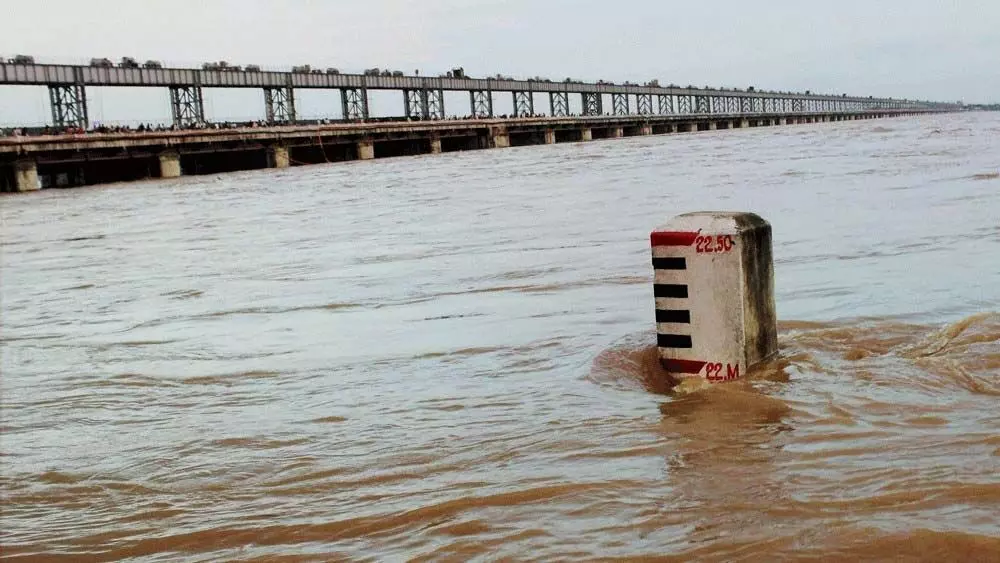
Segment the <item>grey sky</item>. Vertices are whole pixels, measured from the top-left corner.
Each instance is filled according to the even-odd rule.
[[[1000,2],[994,0],[841,0],[820,3],[806,0],[715,0],[704,2],[661,0],[600,1],[588,0],[324,0],[0,0],[0,55],[26,53],[46,62],[86,61],[91,57],[158,59],[175,64],[196,65],[208,59],[275,67],[306,63],[357,71],[370,66],[436,74],[461,65],[473,76],[500,73],[517,76],[645,81],[653,77],[669,83],[827,92],[973,102],[1000,101]],[[166,92],[90,89],[92,115],[105,121],[166,117]],[[0,87],[0,123],[45,121],[48,112],[45,89]],[[206,92],[209,113],[217,118],[257,117],[263,112],[260,92]],[[336,93],[300,93],[304,115],[338,114]],[[399,93],[377,93],[372,105],[383,114],[401,114]],[[468,99],[460,95],[448,97],[449,113],[468,113]]]

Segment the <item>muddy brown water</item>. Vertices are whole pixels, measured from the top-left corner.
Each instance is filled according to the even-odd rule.
[[[1000,551],[1000,114],[967,114],[653,137],[388,160],[3,196],[0,298],[2,557],[14,561],[646,560],[687,561],[999,561]],[[648,232],[673,215],[699,209],[750,210],[770,220],[774,229],[781,357],[735,385],[671,390],[656,366]]]

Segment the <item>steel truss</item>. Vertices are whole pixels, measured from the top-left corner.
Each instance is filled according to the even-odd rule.
[[[569,96],[568,92],[550,92],[550,115],[553,117],[564,117],[569,116]]]
[[[630,106],[629,99],[627,94],[618,94],[612,93],[612,114],[618,116],[625,116],[630,115]]]
[[[636,113],[639,115],[651,115],[653,112],[652,94],[636,94]]]
[[[603,115],[603,97],[601,93],[597,92],[589,93],[585,92],[581,93],[582,99],[582,112],[584,116],[599,116]]]
[[[366,88],[342,88],[341,93],[342,117],[347,120],[364,120],[369,118],[369,108],[368,97]]]
[[[678,97],[679,103],[679,108],[678,113],[684,114],[688,114],[692,113],[692,101],[691,96],[687,95],[683,95]]]
[[[53,125],[58,128],[73,127],[87,129],[89,125],[88,112],[84,86],[79,84],[65,86],[53,85],[48,87],[50,98]]]
[[[726,98],[719,96],[712,96],[711,99],[711,112],[716,114],[726,113]]]
[[[673,96],[669,95],[664,95],[660,94],[662,95],[658,95],[658,106],[659,114],[663,115],[666,114],[674,114],[674,105]]]
[[[264,94],[266,115],[266,119],[269,124],[282,123],[295,123],[297,115],[295,105],[294,89],[290,87],[278,87],[274,88],[264,88]]]
[[[514,91],[512,94],[514,117],[528,117],[534,115],[534,100],[532,92],[518,91]]]
[[[205,116],[202,90],[200,86],[171,86],[170,92],[173,123],[179,127],[198,125],[205,123]]]
[[[708,96],[696,96],[695,99],[696,108],[695,109],[695,113],[702,114],[707,114],[711,112]]]
[[[433,119],[445,119],[445,114],[443,90],[419,89],[421,90],[404,90],[405,114],[406,118]]]
[[[470,91],[470,101],[473,118],[493,118],[493,113],[492,92],[480,90]]]

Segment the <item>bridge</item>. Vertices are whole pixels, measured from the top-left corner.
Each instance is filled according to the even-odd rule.
[[[440,120],[447,116],[444,101],[444,91],[469,92],[468,115],[477,118],[494,118],[494,95],[511,95],[513,117],[526,117],[545,113],[553,117],[570,116],[570,96],[579,97],[582,116],[617,115],[653,115],[729,113],[816,112],[843,112],[867,110],[910,110],[951,108],[950,104],[911,100],[805,93],[730,90],[671,86],[599,83],[493,78],[397,76],[308,72],[277,72],[231,68],[208,70],[173,68],[137,68],[35,64],[14,64],[9,62],[0,64],[0,85],[25,85],[46,86],[49,91],[53,127],[88,129],[89,121],[85,88],[89,86],[116,87],[156,87],[169,89],[173,122],[178,128],[205,123],[203,88],[256,88],[264,91],[266,121],[271,124],[296,123],[295,89],[321,89],[340,90],[341,114],[346,121],[370,119],[368,96],[369,90],[396,90],[401,92],[402,117]],[[540,95],[543,103],[536,107]]]
[[[646,135],[878,118],[957,110],[955,105],[937,102],[820,94],[642,85],[492,78],[395,76],[241,70],[213,70],[22,64],[0,63],[0,85],[40,85],[48,87],[52,109],[52,127],[34,134],[0,137],[0,191],[20,191],[197,174],[397,156]],[[85,89],[89,86],[158,87],[169,88],[174,126],[171,130],[90,132]],[[266,126],[229,128],[205,122],[202,88],[260,88],[264,90]],[[343,119],[330,123],[303,123],[296,117],[295,90],[305,88],[340,89]],[[368,110],[368,90],[400,90],[403,112],[401,117],[372,119]],[[469,92],[469,119],[448,119],[444,105],[444,91]],[[513,115],[497,118],[492,103],[497,93],[511,95]],[[579,96],[583,115],[570,114],[570,96]],[[539,96],[548,98],[548,110],[534,106]]]

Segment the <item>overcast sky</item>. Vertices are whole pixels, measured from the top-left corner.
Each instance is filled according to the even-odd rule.
[[[197,65],[210,59],[274,67],[302,64],[356,71],[374,66],[436,75],[456,65],[474,76],[501,73],[514,76],[645,81],[652,78],[668,83],[811,91],[969,102],[1000,102],[1000,0],[843,0],[820,2],[805,0],[624,0],[365,0],[0,0],[0,55],[29,54],[44,62],[87,61],[92,57],[157,59],[174,64]],[[165,90],[88,89],[92,119],[106,121],[165,118],[170,115]],[[46,121],[49,111],[45,88],[0,87],[0,123]],[[263,116],[261,92],[206,92],[208,113],[217,119]],[[300,111],[306,116],[339,115],[336,93],[301,92]],[[403,112],[400,93],[375,93],[375,113],[396,115]],[[448,95],[449,113],[468,113],[468,95]],[[505,98],[498,100],[498,113],[511,103]]]

